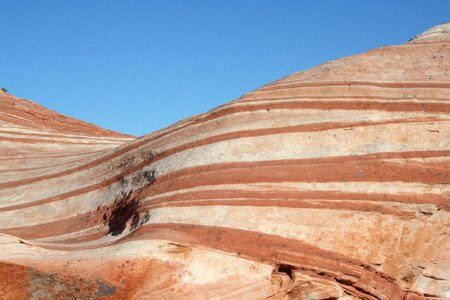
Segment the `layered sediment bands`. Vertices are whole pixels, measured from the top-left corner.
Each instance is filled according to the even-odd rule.
[[[422,34],[404,45],[387,47],[326,63],[315,68],[292,74],[201,115],[186,119],[166,128],[139,138],[116,133],[58,114],[31,102],[0,92],[0,299],[213,299],[446,299],[450,297],[450,45],[449,24],[444,24]]]

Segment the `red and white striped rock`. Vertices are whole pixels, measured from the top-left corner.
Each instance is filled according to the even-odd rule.
[[[444,299],[450,297],[450,72],[450,27],[448,23],[431,29],[404,45],[381,48],[330,62],[276,81],[202,115],[198,115],[137,139],[102,129],[84,122],[60,115],[31,102],[0,92],[0,299],[265,299]]]

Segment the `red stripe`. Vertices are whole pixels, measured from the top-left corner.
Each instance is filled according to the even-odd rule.
[[[373,154],[358,156],[292,160],[285,160],[213,164],[183,169],[160,177],[141,195],[156,195],[160,193],[206,185],[251,183],[260,182],[338,182],[355,181],[360,182],[369,181],[384,182],[395,181],[433,183],[437,184],[447,183],[450,176],[450,170],[444,168],[443,164],[428,164],[423,166],[394,163],[372,160],[384,158],[428,157],[448,155],[450,151],[405,152]],[[0,212],[24,208],[62,200],[105,187],[153,162],[145,161],[120,174],[99,183],[50,197],[26,203],[0,208]]]
[[[277,134],[301,132],[316,132],[342,128],[365,127],[379,125],[424,122],[428,122],[431,120],[427,118],[423,119],[409,119],[373,122],[334,123],[326,123],[299,125],[275,128],[267,128],[232,132],[205,138],[179,146],[173,148],[160,153],[155,157],[147,161],[137,165],[131,169],[138,170],[137,166],[144,166],[161,159],[182,151],[222,141],[248,137],[252,137]],[[124,154],[134,148],[136,148],[148,142],[145,139],[140,141],[119,149],[113,153],[76,168],[56,173],[30,178],[12,181],[0,184],[0,189],[4,188],[8,188],[67,175],[87,169],[91,168],[120,155]]]
[[[387,88],[425,88],[442,89],[446,89],[450,88],[450,83],[427,83],[387,82],[380,82],[358,81],[329,81],[327,82],[311,82],[289,83],[284,84],[277,82],[265,86],[257,90],[258,91],[276,90],[281,89],[303,87],[313,87],[336,86],[367,86]]]

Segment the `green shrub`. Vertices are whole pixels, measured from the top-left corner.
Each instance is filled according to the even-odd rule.
[[[8,90],[7,88],[6,88],[1,88],[1,91],[5,92],[6,94]]]

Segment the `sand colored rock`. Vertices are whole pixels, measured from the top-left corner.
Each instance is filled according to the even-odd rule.
[[[57,114],[34,103],[0,92],[0,299],[436,299],[450,299],[450,36],[448,23],[431,29],[403,45],[380,48],[327,63],[280,79],[213,110],[136,139]]]

